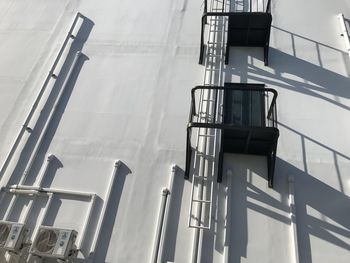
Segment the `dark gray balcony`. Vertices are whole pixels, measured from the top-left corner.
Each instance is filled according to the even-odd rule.
[[[271,0],[268,0],[266,10],[252,10],[251,5],[249,12],[207,12],[207,8],[205,3],[205,9],[202,18],[201,36],[200,53],[199,63],[203,64],[204,48],[204,34],[207,17],[214,16],[227,16],[228,18],[227,37],[225,59],[225,64],[228,64],[229,61],[230,47],[236,46],[251,47],[262,47],[264,51],[264,64],[268,66],[268,58],[270,34],[272,19],[270,8],[271,4]]]
[[[204,86],[198,86],[192,89],[191,111],[187,131],[187,141],[185,178],[189,179],[190,168],[193,149],[191,142],[192,131],[197,128],[217,129],[221,130],[218,155],[218,182],[222,182],[222,170],[224,153],[234,153],[258,155],[262,155],[267,157],[268,174],[268,181],[269,187],[273,187],[273,179],[277,145],[279,134],[277,127],[277,121],[276,102],[277,92],[273,89],[265,88],[265,84],[252,84],[226,83],[224,87]],[[203,102],[203,95],[197,95],[204,92],[212,99],[205,99],[214,103],[210,106],[211,111],[207,113],[210,118],[201,118],[200,114],[197,110],[198,106]]]

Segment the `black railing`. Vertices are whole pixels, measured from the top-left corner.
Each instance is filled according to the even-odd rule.
[[[199,64],[203,64],[204,48],[204,36],[205,26],[207,23],[207,18],[211,16],[222,17],[224,16],[229,18],[228,36],[227,41],[225,59],[225,64],[228,64],[229,54],[229,50],[230,46],[247,46],[264,47],[264,62],[267,67],[268,63],[268,54],[270,34],[270,30],[272,18],[271,13],[271,0],[268,0],[266,7],[262,12],[258,10],[252,10],[252,5],[250,5],[250,12],[224,12],[224,8],[221,12],[208,12],[207,0],[205,0],[204,5],[204,11],[202,16],[201,29],[200,52],[199,60]],[[232,34],[238,30],[242,33],[245,29],[247,36],[235,43],[232,39]],[[246,13],[251,13],[252,18],[246,19],[244,14],[248,14]],[[256,20],[253,27],[250,23],[250,20]],[[238,28],[235,22],[239,21],[240,26]],[[259,32],[256,36],[251,32]],[[265,32],[262,35],[261,32]],[[243,43],[244,40],[247,43]]]
[[[189,121],[187,128],[186,165],[185,174],[185,178],[189,178],[192,152],[191,137],[192,129],[197,128],[218,129],[222,131],[219,155],[218,181],[221,181],[222,175],[223,152],[224,146],[224,138],[223,134],[238,131],[247,134],[246,145],[242,153],[247,152],[252,134],[271,132],[272,136],[270,136],[267,148],[264,154],[268,156],[269,186],[272,187],[273,183],[273,174],[277,143],[278,134],[277,123],[277,112],[276,105],[277,91],[270,88],[265,88],[265,84],[256,84],[228,83],[224,87],[218,86],[198,86],[192,89],[191,94],[191,103]],[[211,106],[205,108],[210,108],[210,112],[206,111],[198,112],[203,106],[203,96],[208,104],[210,100]],[[204,113],[206,117],[200,115]]]
[[[271,11],[271,0],[268,0],[266,5],[266,9],[264,9],[264,4],[262,9],[259,9],[259,2],[262,2],[263,5],[265,1],[259,0],[255,0],[256,4],[256,8],[257,9],[253,10],[253,2],[254,1],[250,0],[249,5],[249,12],[263,12],[270,13]],[[204,13],[207,13],[208,11],[208,0],[204,0]],[[224,12],[224,3],[222,6],[222,12]]]
[[[253,84],[229,83],[230,87],[214,86],[197,86],[191,90],[191,109],[189,119],[189,127],[195,125],[204,124],[200,127],[214,128],[213,127],[221,128],[223,126],[233,127],[231,126],[260,127],[277,127],[277,118],[276,105],[277,91],[273,89],[264,87],[264,84]],[[227,114],[225,102],[225,91],[228,92],[237,91],[246,92],[254,95],[250,96],[250,98],[257,97],[262,97],[262,102],[258,111],[262,113],[260,122],[246,122],[241,125],[225,123],[225,114]],[[198,91],[202,91],[214,92],[213,105],[212,104],[213,111],[212,118],[201,121],[197,110],[198,106],[201,101],[196,101],[196,94]],[[222,103],[224,109],[222,115],[216,114]],[[217,95],[222,90],[224,98],[220,100],[220,96]],[[253,106],[253,100],[248,104]],[[270,97],[271,102],[268,101]],[[264,113],[267,112],[267,115]]]

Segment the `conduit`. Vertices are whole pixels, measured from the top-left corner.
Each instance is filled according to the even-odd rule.
[[[171,193],[173,186],[175,173],[176,173],[177,166],[173,164],[170,178],[170,182],[169,189],[165,187],[162,191],[160,210],[159,213],[155,239],[151,262],[153,263],[157,263],[162,261],[163,252],[164,244],[164,238],[166,231],[168,217],[170,205],[168,203],[168,197]]]
[[[50,163],[55,157],[54,155],[49,155],[47,159],[46,163],[42,172],[39,174],[38,187],[40,187],[42,183],[43,179],[47,173],[48,169],[49,169]],[[4,220],[8,220],[11,213],[12,213],[13,209],[18,197],[15,195],[14,197],[13,195],[11,202],[8,207],[4,216]],[[29,215],[33,206],[34,200],[35,202],[35,196],[34,199],[30,200],[27,208],[25,211],[24,219],[19,223],[21,223],[25,224],[27,221]]]
[[[348,54],[350,58],[350,38],[349,33],[346,25],[344,16],[343,14],[339,14],[338,16],[340,24],[341,32],[341,36],[343,36],[345,43],[346,49],[348,53]]]
[[[99,220],[97,225],[95,234],[93,240],[90,254],[92,254],[92,260],[94,260],[97,243],[99,240],[101,234],[101,230],[106,217],[106,214],[108,206],[110,202],[112,190],[114,189],[114,186],[116,181],[118,170],[121,165],[121,161],[117,160],[115,163],[111,178],[109,182],[107,191],[105,196],[104,201]]]
[[[73,22],[58,53],[50,70],[49,71],[44,83],[39,91],[33,104],[16,138],[6,158],[1,167],[0,174],[0,180],[2,179],[5,172],[21,140],[24,133],[28,127],[28,125],[32,118],[43,95],[51,78],[55,78],[56,76],[54,72],[65,49],[68,43],[69,39],[74,37],[72,34],[75,27],[77,23],[79,18],[83,16],[79,13],[77,13]]]
[[[67,74],[67,76],[59,93],[56,101],[52,110],[49,115],[49,117],[44,126],[42,133],[41,133],[33,151],[25,168],[23,175],[20,180],[19,185],[21,185],[25,182],[34,162],[36,158],[40,148],[44,140],[46,133],[47,135],[48,128],[50,125],[60,102],[65,91],[68,86],[69,81],[76,66],[78,61],[81,54],[81,52],[77,52],[72,64]],[[13,207],[15,202],[16,198],[17,197],[13,196],[10,202],[9,207]],[[9,214],[8,215],[4,218],[8,218]]]
[[[294,183],[294,179],[293,175],[288,177],[289,191],[289,202],[290,210],[291,228],[292,244],[293,248],[292,249],[294,256],[294,263],[299,263],[299,259],[298,242],[297,228],[296,221],[296,216],[295,197]]]
[[[232,191],[232,177],[233,175],[232,170],[228,170],[227,173],[227,179],[228,183],[227,192],[226,214],[227,214],[226,219],[226,231],[225,235],[224,252],[224,262],[226,263],[230,263],[229,258],[230,239],[231,221],[231,209],[232,201],[231,197]]]
[[[29,173],[36,158],[40,148],[47,133],[48,129],[57,110],[62,98],[64,93],[67,88],[73,72],[76,66],[78,61],[81,54],[81,52],[77,52],[74,59],[72,64],[68,72],[61,89],[60,90],[56,101],[51,112],[50,113],[48,119],[45,124],[42,132],[39,137],[38,142],[35,146],[35,147],[25,168],[24,173],[21,179],[19,184],[20,184],[24,183]]]

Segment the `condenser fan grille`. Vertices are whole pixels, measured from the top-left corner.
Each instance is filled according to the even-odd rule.
[[[7,224],[0,224],[0,246],[4,246],[7,240],[8,236],[10,233],[11,229],[11,225]]]
[[[35,245],[35,249],[39,252],[48,254],[52,253],[55,246],[58,238],[58,234],[57,231],[46,229],[45,230],[41,230],[41,231],[38,235],[38,237]]]

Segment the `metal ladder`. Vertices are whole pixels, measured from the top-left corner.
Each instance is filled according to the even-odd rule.
[[[192,228],[210,230],[212,226],[213,196],[215,181],[217,141],[220,135],[218,129],[198,128],[195,151],[194,166],[190,204],[189,218],[188,225]],[[204,82],[204,86],[219,85],[223,85],[222,70],[224,66],[225,55],[225,42],[227,26],[227,17],[211,17],[209,23],[209,35],[207,45],[208,50],[205,62]],[[217,101],[220,101],[220,97],[217,92],[202,90],[200,94],[198,114],[198,122],[208,123],[212,122],[214,116],[222,116],[221,109],[219,109]],[[217,11],[222,11],[226,9],[226,0],[220,1],[212,0],[210,9],[212,12]]]

